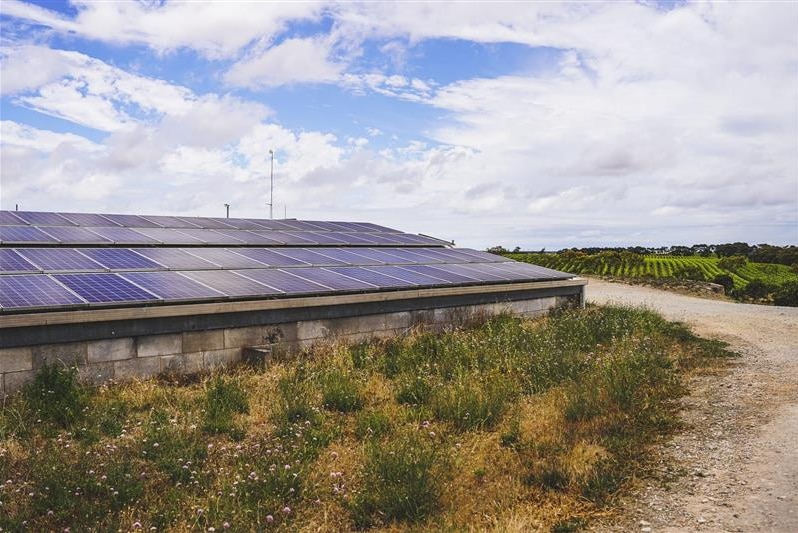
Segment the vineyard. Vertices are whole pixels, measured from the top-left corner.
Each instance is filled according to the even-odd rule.
[[[506,255],[515,260],[531,263],[566,272],[621,277],[643,277],[684,279],[686,273],[701,273],[705,281],[711,281],[722,274],[732,278],[735,289],[742,289],[752,281],[757,280],[770,285],[778,286],[790,281],[798,280],[798,275],[788,266],[776,264],[755,263],[749,262],[740,268],[734,271],[724,269],[719,266],[719,259],[714,257],[646,256],[637,256],[637,260],[626,260],[622,259],[608,260],[598,257],[602,254],[581,257],[570,254],[512,253]]]

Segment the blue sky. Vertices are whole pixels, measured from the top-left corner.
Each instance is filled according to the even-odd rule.
[[[267,216],[269,149],[276,151],[276,212],[309,219],[365,220],[454,240],[477,248],[498,244],[534,249],[584,245],[663,244],[733,241],[798,243],[798,35],[798,7],[792,4],[647,2],[633,3],[174,3],[10,2],[0,3],[1,57],[0,207],[42,210],[221,215],[227,202],[236,216]]]

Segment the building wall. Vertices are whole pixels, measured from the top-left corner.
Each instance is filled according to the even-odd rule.
[[[542,298],[496,303],[414,310],[347,317],[298,321],[275,324],[138,336],[5,348],[0,349],[0,397],[16,391],[29,382],[44,364],[60,362],[67,365],[78,365],[80,379],[96,385],[111,380],[120,381],[150,377],[163,373],[192,373],[239,362],[245,349],[254,346],[267,346],[274,355],[284,354],[312,346],[316,342],[332,338],[342,338],[355,342],[375,337],[384,337],[400,334],[415,326],[443,327],[477,314],[494,314],[509,312],[530,317],[542,315],[554,307],[579,304],[572,296],[552,296]]]

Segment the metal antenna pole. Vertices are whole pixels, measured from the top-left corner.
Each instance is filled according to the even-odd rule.
[[[230,218],[229,217],[230,204],[225,203],[224,205],[226,209],[226,218]]]
[[[269,152],[271,156],[271,160],[270,183],[270,204],[269,202],[270,210],[270,219],[273,219],[273,201],[274,179],[274,151],[270,148]]]

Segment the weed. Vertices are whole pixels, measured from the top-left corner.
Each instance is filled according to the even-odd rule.
[[[211,380],[206,393],[203,426],[203,430],[209,433],[227,433],[240,440],[241,432],[235,425],[235,415],[249,413],[249,404],[246,393],[239,384],[230,378],[222,376],[217,376]]]
[[[36,375],[33,381],[24,388],[23,393],[29,407],[37,417],[45,421],[50,422],[61,428],[67,428],[75,422],[84,416],[88,397],[87,390],[77,381],[77,368],[64,366],[59,364],[47,364],[42,367]]]
[[[433,389],[428,378],[420,374],[412,374],[398,380],[398,389],[396,393],[396,401],[401,404],[414,405],[422,405],[427,404],[432,395]]]
[[[381,411],[367,411],[362,413],[357,417],[356,422],[355,433],[358,438],[362,440],[368,438],[380,438],[389,433],[393,427],[393,423],[390,416]]]
[[[360,385],[352,375],[339,369],[335,369],[321,376],[322,402],[325,408],[346,413],[360,410],[364,406],[365,400]]]
[[[486,376],[467,375],[450,384],[443,387],[436,391],[431,401],[431,407],[437,419],[450,422],[460,431],[479,429],[491,429],[500,421],[514,395],[513,384],[499,373]]]

